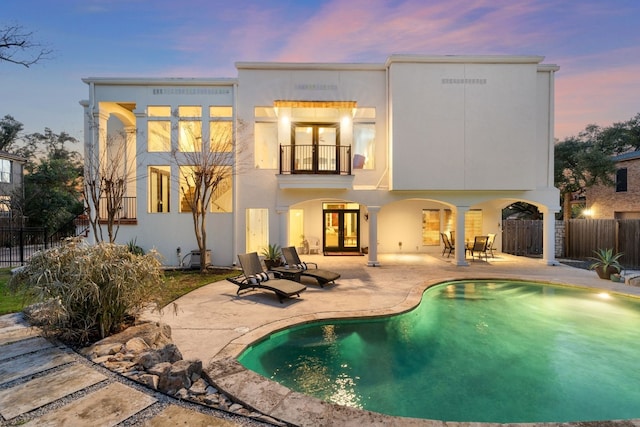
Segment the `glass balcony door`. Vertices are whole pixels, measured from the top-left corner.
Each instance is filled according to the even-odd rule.
[[[339,169],[339,161],[338,148],[340,144],[338,124],[324,124],[294,123],[292,126],[292,143],[293,147],[292,168],[292,173],[337,173]]]

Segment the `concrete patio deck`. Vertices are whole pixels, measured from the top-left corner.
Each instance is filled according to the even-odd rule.
[[[294,425],[308,426],[411,425],[421,426],[468,425],[468,423],[446,423],[439,421],[399,418],[331,404],[297,393],[243,368],[235,359],[247,346],[269,333],[294,324],[323,319],[386,315],[405,311],[417,306],[425,288],[444,281],[460,279],[517,279],[601,289],[614,293],[640,296],[640,288],[599,279],[595,272],[562,265],[548,266],[538,259],[518,257],[500,253],[486,261],[469,261],[469,266],[462,267],[453,265],[453,259],[434,254],[379,255],[380,267],[367,267],[367,257],[327,257],[320,255],[304,255],[302,260],[316,262],[323,268],[342,273],[336,284],[319,288],[310,278],[308,288],[300,297],[280,303],[273,292],[258,290],[236,296],[237,286],[227,281],[217,282],[199,289],[177,300],[175,310],[167,308],[162,314],[149,313],[147,319],[165,322],[171,326],[173,340],[180,349],[185,359],[200,359],[215,383],[228,394],[248,406],[268,415]],[[635,420],[632,425],[640,425],[640,420]],[[630,425],[628,420],[618,425]]]

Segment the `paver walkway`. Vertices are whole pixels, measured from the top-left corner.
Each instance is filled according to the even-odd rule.
[[[51,426],[89,426],[142,425],[152,427],[164,427],[180,425],[191,426],[213,426],[228,427],[260,424],[253,421],[234,421],[232,415],[222,414],[212,415],[205,407],[200,410],[184,408],[173,399],[129,382],[123,378],[89,362],[65,346],[57,346],[41,336],[37,328],[30,327],[19,313],[0,317],[0,425]]]

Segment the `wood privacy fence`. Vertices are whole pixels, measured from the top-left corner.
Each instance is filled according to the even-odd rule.
[[[627,268],[640,268],[640,220],[592,219],[574,219],[569,221],[568,228],[568,246],[562,250],[556,252],[567,258],[584,260],[594,255],[594,251],[600,248],[612,248],[617,252],[623,252],[624,254],[620,261]],[[542,254],[543,234],[543,220],[504,220],[503,224],[502,247],[503,252],[516,255],[535,256]],[[556,242],[564,242],[564,236],[556,236]],[[556,226],[556,233],[562,232],[560,228]]]

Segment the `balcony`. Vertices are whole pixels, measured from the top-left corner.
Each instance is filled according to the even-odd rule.
[[[135,197],[123,197],[122,205],[115,219],[121,224],[137,224],[137,204],[136,206],[137,198]],[[101,198],[100,203],[100,210],[99,214],[100,222],[102,223],[106,222],[108,217],[107,205],[108,201],[107,198]]]
[[[352,188],[353,179],[352,170],[351,146],[325,145],[280,145],[279,171],[278,180],[280,188],[317,188],[348,189]]]

